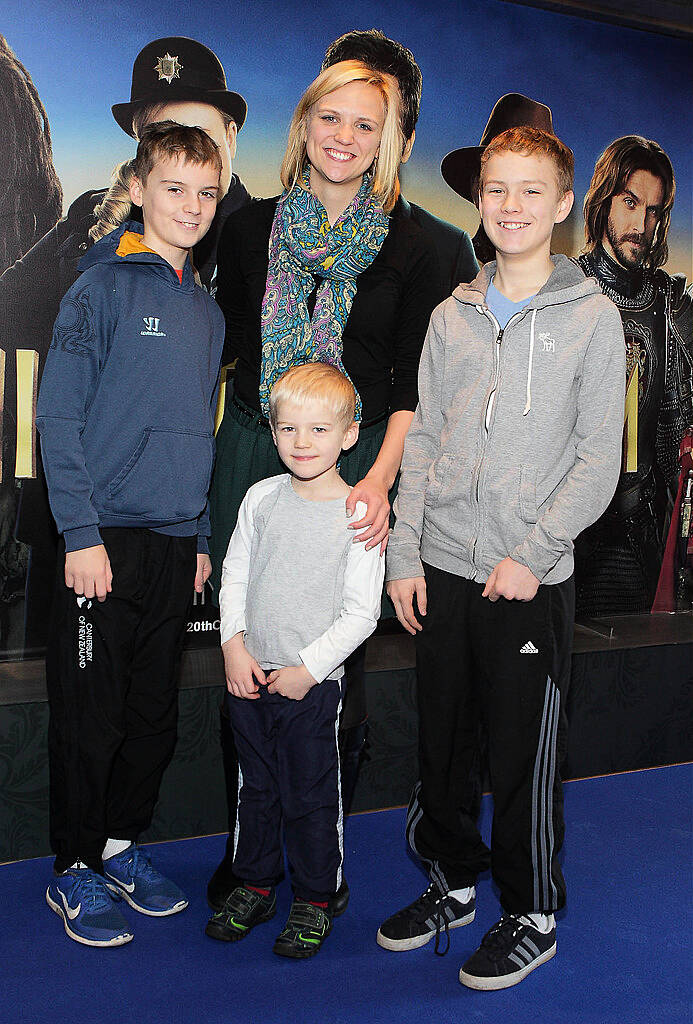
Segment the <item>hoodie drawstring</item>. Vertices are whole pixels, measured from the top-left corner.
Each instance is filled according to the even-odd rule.
[[[526,394],[526,403],[523,412],[523,416],[527,415],[531,408],[531,382],[533,355],[535,340],[535,322],[538,310],[535,308],[532,312],[530,331],[530,339],[529,358],[527,375]]]

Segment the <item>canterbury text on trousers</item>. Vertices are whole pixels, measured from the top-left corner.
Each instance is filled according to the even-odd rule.
[[[64,545],[59,546],[55,595],[46,664],[49,700],[50,832],[56,870],[60,872],[79,859],[99,872],[105,838],[135,839],[150,823],[163,773],[171,758],[176,740],[177,708],[176,660],[192,595],[196,568],[197,537],[170,537],[146,529],[104,528],[101,532],[113,573],[112,590],[104,602],[77,596],[64,583]]]
[[[238,878],[249,884],[268,887],[276,884],[283,872],[282,824],[295,894],[307,900],[327,900],[341,884],[343,826],[337,732],[343,684],[329,679],[311,688],[302,700],[295,701],[260,687],[260,699],[254,700],[233,697],[227,702],[239,758],[239,793],[233,869]]]
[[[506,913],[554,912],[565,904],[565,884],[557,858],[564,836],[563,806],[559,767],[566,751],[567,727],[564,708],[569,678],[574,612],[574,580],[540,587],[532,602],[500,600],[493,602],[481,597],[484,586],[425,564],[427,614],[421,618],[423,628],[416,638],[419,729],[420,779],[413,792],[407,819],[407,838],[412,849],[428,867],[431,878],[446,890],[469,886],[489,865],[489,852],[476,828],[480,802],[479,727],[482,722],[488,738],[488,756],[494,807],[490,863]]]

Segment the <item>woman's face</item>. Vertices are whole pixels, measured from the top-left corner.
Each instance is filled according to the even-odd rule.
[[[365,173],[376,158],[385,120],[385,105],[381,92],[376,86],[360,81],[355,81],[341,87],[328,94],[316,103],[308,116],[306,131],[306,148],[311,167],[311,187],[319,195],[321,184],[341,185],[355,194]]]

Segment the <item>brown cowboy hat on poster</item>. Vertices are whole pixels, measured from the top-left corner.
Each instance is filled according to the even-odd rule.
[[[524,126],[530,126],[554,134],[550,107],[521,94],[511,93],[501,97],[494,106],[485,128],[478,146],[461,148],[448,153],[443,159],[441,165],[441,173],[445,181],[456,193],[471,202],[475,202],[476,183],[479,175],[481,154],[488,144],[500,133],[510,128]]]
[[[223,66],[213,51],[195,40],[185,37],[164,37],[147,44],[139,53],[133,65],[130,103],[114,104],[111,109],[116,122],[129,135],[133,135],[132,122],[133,112],[145,104],[168,103],[191,101],[209,104],[231,116],[240,130],[246,118],[247,104],[242,95],[228,90]]]

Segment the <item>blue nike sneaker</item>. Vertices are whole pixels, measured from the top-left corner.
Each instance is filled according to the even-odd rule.
[[[103,947],[123,945],[131,941],[133,936],[128,923],[115,905],[113,896],[102,876],[86,867],[73,868],[53,877],[46,891],[46,901],[49,907],[62,918],[67,935],[77,942],[91,946]]]
[[[122,896],[133,909],[148,916],[167,916],[180,912],[188,906],[188,901],[184,894],[173,882],[166,878],[151,865],[149,855],[139,846],[133,844],[125,850],[103,861],[105,876],[112,891]]]

